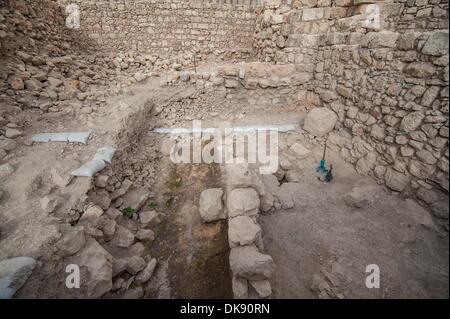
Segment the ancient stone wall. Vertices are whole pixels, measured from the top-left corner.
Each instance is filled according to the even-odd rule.
[[[60,5],[78,4],[80,9],[80,31],[87,35],[96,42],[99,48],[114,49],[122,51],[137,50],[141,52],[173,54],[199,52],[204,53],[217,52],[248,53],[252,50],[254,29],[257,14],[256,10],[259,0],[124,0],[102,1],[80,0],[59,0]]]
[[[448,0],[400,0],[380,2],[354,5],[353,0],[319,0],[295,1],[269,0],[259,18],[255,35],[255,46],[260,60],[282,64],[294,63],[298,69],[310,74],[311,80],[298,91],[298,103],[329,107],[339,115],[338,127],[349,133],[345,138],[333,136],[329,142],[337,144],[343,156],[356,165],[358,172],[372,175],[395,191],[415,192],[422,200],[432,204],[441,190],[448,194],[448,124],[449,71],[448,66]]]
[[[217,52],[221,58],[226,52],[235,51],[241,57],[248,53],[269,64],[253,65],[265,75],[252,76],[251,70],[234,69],[221,78],[227,88],[244,87],[249,90],[249,101],[256,106],[273,104],[275,109],[281,104],[291,103],[295,95],[298,104],[310,107],[325,106],[335,111],[339,118],[337,129],[342,129],[339,138],[332,136],[329,142],[337,144],[342,155],[357,166],[359,172],[373,175],[393,190],[414,192],[427,202],[432,203],[438,189],[448,193],[448,4],[447,0],[395,0],[372,3],[367,0],[279,0],[199,1],[125,0],[99,1],[75,0],[81,7],[81,30],[60,29],[63,18],[56,18],[57,28],[42,20],[44,15],[38,4],[32,11],[28,1],[10,0],[2,14],[4,30],[0,30],[2,51],[15,52],[16,39],[22,37],[37,51],[30,57],[19,52],[13,57],[22,59],[19,67],[3,72],[5,87],[10,88],[9,94],[26,106],[61,109],[68,98],[60,84],[56,89],[45,83],[51,65],[62,61],[40,61],[78,48],[81,40],[99,49],[118,49],[113,58],[103,58],[101,63],[112,69],[104,74],[137,72],[133,67],[148,69],[179,69],[189,64],[191,51],[197,50],[202,53]],[[169,57],[186,51],[187,61],[175,65],[169,60],[160,62],[161,57],[122,55],[135,49]],[[279,74],[270,68],[270,63],[292,66],[295,74]],[[37,26],[45,26],[32,38],[27,38],[30,16]],[[85,77],[79,78],[76,71],[57,77],[62,81],[69,77],[79,80],[81,84],[91,82]],[[86,94],[74,94],[85,107],[93,108]],[[35,94],[44,91],[48,93],[39,95],[45,106],[33,96],[22,97],[24,90]],[[72,44],[66,38],[78,35],[80,40]],[[28,65],[38,66],[46,72],[44,76]],[[139,72],[135,75],[136,81],[147,78]],[[68,0],[57,0],[63,9]],[[56,41],[46,41],[50,35],[55,36]],[[49,10],[59,16],[61,10]],[[349,135],[342,139],[342,132]],[[52,43],[57,43],[59,50]]]
[[[76,29],[70,29],[67,25],[65,7],[52,0],[0,0],[0,103],[4,99],[23,108],[39,108],[43,111],[55,112],[72,110],[81,114],[90,114],[105,102],[105,96],[114,95],[133,83],[144,81],[149,77],[156,76],[174,69],[184,69],[192,65],[192,56],[162,54],[131,51],[101,50],[95,40],[88,37],[86,33]],[[6,107],[0,106],[0,123]],[[206,59],[208,55],[198,56],[197,62]]]

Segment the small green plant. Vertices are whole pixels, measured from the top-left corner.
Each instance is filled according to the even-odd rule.
[[[135,211],[134,209],[130,207],[127,207],[122,210],[123,216],[127,217],[131,219]]]
[[[171,208],[172,208],[174,200],[173,196],[172,198],[171,196],[166,202],[165,204],[166,208],[170,209]]]
[[[178,188],[182,186],[182,181],[181,177],[179,177],[175,179],[174,184],[175,188]]]
[[[154,202],[152,202],[147,206],[151,209],[156,209],[158,206],[158,204]]]
[[[174,69],[177,71],[181,71],[182,69],[182,67],[177,65],[177,67],[176,65]]]

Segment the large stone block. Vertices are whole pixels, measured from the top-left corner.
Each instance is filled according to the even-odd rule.
[[[123,197],[122,196],[123,202],[122,206],[124,207],[128,207],[132,208],[136,212],[140,210],[145,204],[149,197],[149,192],[146,190],[142,188],[136,188],[138,187],[130,189]]]
[[[118,225],[113,239],[112,240],[112,244],[115,246],[119,247],[126,248],[130,247],[133,243],[135,238],[133,234],[126,228],[120,225]]]
[[[421,124],[425,116],[422,112],[411,112],[403,118],[400,125],[400,129],[406,132],[412,132],[416,130]]]
[[[85,237],[84,231],[81,227],[80,229],[73,229],[66,234],[56,243],[56,247],[66,255],[70,256],[75,254],[82,248],[83,248],[86,242]]]
[[[396,43],[398,38],[399,38],[399,33],[390,31],[381,31],[379,32],[372,32],[367,34],[368,38],[369,46],[369,48],[392,48],[396,47]]]
[[[409,164],[409,171],[412,175],[421,179],[427,179],[431,177],[435,171],[436,170],[435,166],[429,165],[416,160],[411,160]]]
[[[233,190],[228,194],[227,203],[228,217],[231,218],[238,216],[245,215],[250,216],[258,214],[260,204],[260,200],[258,195],[256,191],[252,188],[237,188]]]
[[[248,282],[246,279],[240,278],[233,276],[232,281],[232,286],[233,294],[235,299],[247,299],[248,297]]]
[[[230,256],[230,267],[234,276],[251,280],[265,280],[270,278],[274,271],[275,265],[271,256],[260,253],[256,247],[252,245],[253,246],[242,246],[236,247],[231,249]]]
[[[304,21],[308,21],[319,20],[324,18],[324,8],[304,8],[303,11],[302,20]]]
[[[112,286],[113,262],[113,257],[95,240],[91,239],[82,251],[80,251],[73,263],[78,265],[82,268],[86,268],[89,277],[82,279],[83,283],[82,284],[87,286],[87,296],[90,298],[98,298],[102,296],[106,293],[111,290]]]
[[[256,281],[249,281],[250,285],[253,287],[260,298],[265,298],[269,297],[272,293],[272,291],[270,283],[268,280],[258,280]]]
[[[343,198],[344,201],[348,206],[358,208],[362,208],[366,207],[369,203],[370,195],[367,189],[360,187],[354,187],[351,191],[344,195]]]
[[[238,77],[239,73],[239,67],[235,65],[223,65],[218,68],[218,71],[221,76],[228,77]]]
[[[419,78],[428,78],[432,76],[436,71],[436,67],[430,63],[422,62],[414,62],[412,63],[411,63],[405,67],[404,72],[405,73],[411,76]]]
[[[261,233],[261,229],[259,225],[253,221],[251,217],[245,216],[239,216],[230,219],[228,223],[228,238],[230,246],[231,247],[250,245],[255,243],[260,239]]]
[[[283,15],[275,14],[273,14],[270,19],[271,24],[282,24],[284,22],[284,18]]]
[[[13,297],[17,290],[21,288],[25,283],[31,274],[36,265],[36,261],[30,257],[18,257],[0,261],[0,299],[9,299]]]
[[[311,151],[303,146],[303,145],[299,143],[295,143],[291,145],[289,149],[293,152],[296,158],[301,159],[307,158],[311,153]]]
[[[409,178],[405,175],[401,173],[397,172],[392,169],[388,168],[386,172],[385,177],[386,186],[391,189],[395,191],[401,192],[405,190],[405,189],[409,183]]]
[[[249,168],[247,163],[236,163],[234,164],[226,164],[225,168],[226,170],[226,181],[227,189],[231,190],[235,188],[245,188],[249,187],[253,188],[257,191],[259,195],[263,196],[265,193],[264,185],[261,179],[259,174],[254,170]]]
[[[435,56],[441,56],[447,54],[449,51],[449,30],[443,31],[436,31],[431,34],[423,46],[421,51],[423,54]]]
[[[223,190],[219,188],[215,188],[213,189],[208,189],[202,192],[200,196],[199,209],[202,220],[206,222],[213,222],[222,219],[226,219],[226,213],[224,212],[222,200]]]
[[[323,136],[332,131],[337,121],[337,115],[332,111],[326,108],[322,107],[323,108],[315,108],[306,116],[304,124],[304,129],[313,135],[318,136]]]

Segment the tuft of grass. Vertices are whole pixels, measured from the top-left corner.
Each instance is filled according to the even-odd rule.
[[[175,188],[178,188],[182,186],[182,179],[183,178],[179,177],[175,179],[174,184]]]
[[[170,198],[166,200],[165,204],[166,208],[170,209],[171,208],[172,208],[174,202],[174,198],[172,197],[170,197]]]
[[[135,211],[134,209],[130,207],[127,207],[122,210],[123,217],[124,216],[131,219]]]
[[[150,202],[152,203],[149,203],[148,207],[151,209],[153,209],[153,210],[157,208],[158,206],[158,204],[154,202]]]
[[[134,289],[140,287],[138,284],[133,281],[132,284],[131,284],[129,289]]]
[[[180,176],[179,175],[176,170],[172,170],[170,173],[168,184],[169,187],[171,191],[174,191],[178,189],[182,186],[182,177]]]

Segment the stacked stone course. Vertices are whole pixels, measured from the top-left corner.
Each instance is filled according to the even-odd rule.
[[[342,129],[339,134],[332,134],[330,141],[337,144],[342,156],[354,164],[359,172],[371,175],[394,191],[416,194],[419,199],[435,207],[436,213],[448,193],[448,73],[448,2],[436,0],[385,1],[317,0],[288,2],[279,0],[267,1],[259,17],[255,34],[255,48],[260,60],[278,64],[295,64],[297,68],[310,75],[311,80],[298,90],[298,102],[331,108],[339,117],[337,129]],[[379,24],[373,23],[372,18],[379,19]]]
[[[109,1],[61,0],[61,5],[72,3],[79,4],[81,19],[81,31],[95,41],[99,48],[115,49],[124,51],[133,50],[146,51],[159,54],[164,53],[171,55],[182,52],[189,53],[196,52],[205,53],[229,51],[236,56],[248,55],[252,48],[253,33],[256,20],[256,7],[259,2],[255,0],[216,0],[212,1],[204,0],[117,0]]]

